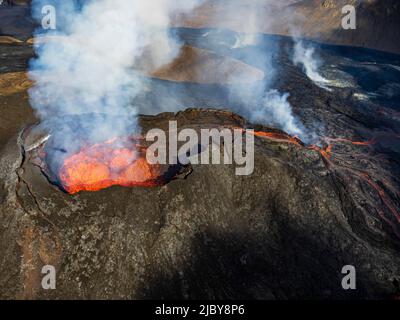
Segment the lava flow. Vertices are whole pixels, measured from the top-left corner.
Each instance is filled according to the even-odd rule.
[[[333,159],[332,160],[334,144],[337,143],[348,143],[355,146],[365,147],[373,145],[377,143],[377,141],[373,139],[368,141],[354,141],[342,138],[333,138],[325,137],[323,140],[328,144],[324,147],[320,147],[316,145],[311,145],[307,147],[309,150],[313,150],[320,153],[327,167],[331,170],[342,170],[352,175],[357,177],[371,187],[377,193],[383,204],[399,224],[400,222],[400,213],[397,207],[384,190],[378,183],[374,181],[370,174],[365,171],[345,165],[343,160],[338,162]],[[255,136],[278,142],[282,142],[292,144],[300,147],[304,146],[299,138],[283,134],[272,132],[266,132],[260,131],[254,133]],[[380,217],[388,223],[399,238],[400,238],[400,232],[397,227],[392,221],[392,220],[386,217],[382,210],[377,210]],[[342,154],[338,153],[334,153],[336,158],[340,158]],[[400,138],[400,135],[395,137]]]
[[[59,174],[60,181],[63,187],[68,193],[73,194],[82,191],[96,191],[115,185],[128,187],[137,186],[156,186],[161,184],[161,171],[159,166],[149,164],[146,159],[144,150],[140,146],[128,143],[123,139],[114,139],[106,142],[83,147],[80,151],[66,158],[61,167]]]
[[[371,187],[378,195],[384,205],[398,223],[400,223],[400,213],[396,205],[384,190],[384,188],[379,185],[368,172],[361,170],[357,168],[353,168],[345,164],[345,161],[342,161],[334,163],[331,159],[333,154],[333,143],[337,142],[342,143],[349,143],[355,146],[371,146],[378,142],[374,140],[371,140],[363,142],[353,141],[341,138],[325,138],[325,141],[330,144],[324,149],[314,145],[309,147],[309,149],[319,152],[323,158],[327,166],[331,168],[331,169],[342,170],[356,177]],[[400,232],[395,224],[388,218],[386,216],[382,210],[377,210],[379,216],[391,226],[396,235],[400,238]],[[390,189],[389,184],[381,182],[389,189]],[[340,154],[335,154],[336,158],[340,156]]]
[[[284,142],[288,143],[293,144],[299,147],[303,145],[300,139],[295,136],[293,137],[283,133],[270,132],[258,131],[257,131],[253,133],[255,136],[264,138],[277,142]]]
[[[241,128],[235,127],[232,129],[238,129],[243,131],[244,132],[252,134],[257,137],[265,139],[271,141],[281,143],[285,143],[292,144],[296,146],[300,147],[304,146],[303,142],[296,136],[291,136],[285,133],[276,132],[258,131],[251,131]]]
[[[333,150],[334,143],[347,143],[351,144],[355,146],[370,146],[375,144],[376,142],[375,140],[365,141],[353,141],[348,139],[340,138],[333,138],[325,137],[324,140],[329,144],[324,148],[322,148],[316,145],[312,145],[308,147],[311,151],[312,150],[319,152],[327,165],[332,165],[332,163],[330,159],[333,153],[332,148]]]

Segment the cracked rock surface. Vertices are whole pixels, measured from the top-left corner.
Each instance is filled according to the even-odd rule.
[[[9,43],[0,45],[0,299],[119,298],[129,299],[156,298],[246,298],[273,299],[302,298],[367,298],[390,299],[400,296],[400,248],[399,243],[400,169],[399,57],[354,48],[323,46],[318,52],[325,63],[321,70],[323,76],[333,80],[331,92],[309,80],[301,68],[294,66],[290,56],[291,44],[288,39],[264,37],[264,47],[281,48],[274,59],[278,71],[271,87],[290,94],[289,101],[297,118],[320,138],[319,146],[301,145],[255,137],[255,173],[247,177],[236,177],[233,166],[194,166],[166,185],[153,188],[132,188],[114,187],[95,192],[86,192],[70,195],[51,184],[35,161],[35,152],[46,139],[46,133],[35,135],[29,130],[37,125],[26,89],[31,85],[26,76],[29,60],[34,55],[32,47],[25,43]],[[167,110],[179,110],[194,106],[231,109],[241,112],[249,106],[230,100],[230,91],[221,78],[216,85],[154,80],[136,102],[146,114],[151,105],[157,113]],[[190,108],[183,112],[140,117],[143,133],[152,128],[167,128],[167,120],[177,120],[180,127],[203,128],[224,125],[254,128],[258,131],[278,131],[249,123],[231,112]],[[238,60],[256,68],[262,68],[254,61],[243,58],[242,53],[252,53],[252,48],[233,50],[228,46],[211,47],[209,38],[235,44],[235,33],[217,31],[180,29],[178,33],[185,44]],[[344,291],[341,286],[343,265],[354,265],[357,272],[357,291]],[[57,290],[44,291],[41,286],[43,265],[53,265],[57,272]],[[196,76],[185,69],[172,79],[180,81],[181,75]],[[259,69],[267,75],[268,69]]]
[[[183,179],[176,179],[163,186],[152,188],[137,187],[133,188],[113,187],[95,192],[85,192],[69,195],[50,183],[31,159],[33,152],[24,152],[25,147],[41,137],[32,137],[25,131],[11,139],[0,155],[1,192],[0,217],[0,270],[1,298],[47,299],[52,298],[92,299],[103,298],[141,299],[146,298],[222,299],[351,298],[391,298],[397,294],[395,283],[400,274],[399,242],[394,231],[375,212],[358,204],[369,201],[379,210],[387,210],[363,181],[346,182],[339,169],[330,168],[320,153],[307,147],[255,137],[255,170],[252,176],[236,176],[233,165],[193,165],[193,171]],[[177,120],[180,128],[214,127],[219,125],[250,126],[245,120],[229,112],[204,109],[190,109],[183,112],[140,118],[143,130],[154,127],[166,128],[168,120]],[[349,264],[357,267],[357,291],[346,291],[341,288],[342,267]],[[46,291],[41,288],[41,267],[52,264],[57,269],[57,289]]]

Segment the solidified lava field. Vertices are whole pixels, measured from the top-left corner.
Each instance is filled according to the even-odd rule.
[[[270,46],[280,48],[273,55],[278,73],[273,78],[273,87],[288,93],[293,112],[315,136],[311,141],[303,142],[274,127],[250,122],[242,113],[242,101],[233,101],[225,83],[203,83],[149,79],[147,89],[134,103],[139,106],[141,135],[153,128],[167,128],[168,120],[176,120],[180,128],[237,127],[255,129],[255,171],[252,176],[236,177],[232,167],[220,165],[207,166],[193,165],[166,172],[172,172],[171,179],[159,185],[127,187],[116,185],[93,192],[83,191],[71,194],[62,189],[43,166],[40,153],[46,133],[30,107],[26,89],[30,86],[25,74],[27,62],[34,54],[32,48],[26,44],[0,44],[0,297],[4,299],[101,298],[146,299],[294,299],[303,298],[350,299],[363,298],[392,299],[399,296],[400,266],[400,57],[372,50],[315,44],[322,61],[321,74],[332,81],[327,87],[319,86],[308,78],[300,68],[293,65],[289,53],[293,44],[288,37],[264,36],[259,48],[234,48],[236,33],[211,29],[174,29],[185,44],[242,62],[267,74],[269,70],[246,58],[248,51]],[[57,267],[57,291],[40,290],[40,269],[48,263]],[[342,267],[349,264],[357,266],[357,291],[344,291],[340,285]]]

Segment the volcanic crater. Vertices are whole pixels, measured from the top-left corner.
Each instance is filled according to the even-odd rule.
[[[94,192],[84,191],[71,195],[52,184],[43,166],[41,153],[54,146],[39,124],[25,129],[18,139],[19,144],[10,144],[2,153],[2,174],[6,174],[7,201],[2,205],[17,212],[10,224],[24,223],[21,236],[22,262],[25,266],[20,279],[10,280],[9,285],[24,284],[19,293],[24,298],[76,297],[87,298],[230,298],[363,297],[393,297],[396,293],[395,283],[400,263],[396,215],[384,200],[395,202],[396,196],[374,182],[369,183],[362,175],[341,168],[339,164],[350,162],[351,154],[363,146],[338,140],[332,148],[307,145],[281,131],[249,123],[243,118],[228,111],[208,109],[189,109],[182,112],[140,117],[142,134],[154,127],[168,129],[168,121],[177,120],[179,128],[230,127],[255,128],[255,173],[250,176],[236,177],[234,167],[227,165],[193,165],[177,170],[170,180],[154,187],[141,186],[131,187],[115,186]],[[47,259],[60,268],[57,294],[39,292],[36,272]],[[337,284],[338,272],[349,261],[359,264],[360,289],[355,293],[343,291]],[[4,171],[6,157],[10,171]],[[15,230],[13,226],[7,233],[9,237]],[[11,245],[8,250],[20,250]]]
[[[271,85],[282,92],[289,92],[294,114],[315,137],[306,143],[280,130],[247,121],[240,112],[246,108],[240,101],[232,101],[224,68],[213,74],[214,67],[222,61],[257,81],[270,71],[246,56],[256,47],[233,48],[237,34],[226,30],[186,29],[174,30],[185,45],[182,57],[205,60],[207,68],[181,58],[150,76],[147,90],[134,102],[140,110],[155,114],[139,117],[141,132],[117,139],[111,135],[100,141],[87,141],[83,135],[77,136],[78,145],[61,143],[58,137],[78,123],[92,123],[83,116],[58,118],[57,130],[50,132],[46,123],[38,122],[30,106],[26,90],[31,84],[26,77],[27,62],[34,54],[31,45],[8,40],[0,46],[0,105],[2,116],[0,120],[0,298],[49,299],[141,298],[196,299],[288,299],[308,298],[349,299],[356,298],[391,299],[400,297],[400,193],[400,130],[399,97],[398,93],[400,60],[398,56],[359,48],[318,45],[318,52],[325,63],[320,71],[324,77],[333,80],[327,90],[316,85],[291,61],[292,41],[287,37],[260,36],[261,48],[280,47],[273,59],[279,73]],[[152,128],[168,129],[169,120],[177,120],[179,128],[232,128],[255,129],[255,172],[250,176],[236,177],[234,166],[214,165],[162,166],[151,169],[147,167],[121,181],[120,176],[144,155],[140,152],[132,154],[132,143],[141,152],[148,146],[142,137]],[[78,181],[90,179],[90,183],[73,183],[78,189],[70,190],[60,177],[66,162],[81,163],[82,155],[86,160]],[[54,265],[57,271],[57,291],[41,291],[41,269],[43,265]],[[344,291],[341,286],[342,267],[349,264],[357,266],[357,290]],[[99,187],[85,169],[97,163],[90,155],[98,152],[105,160],[94,180],[104,183]],[[189,106],[201,106],[178,112],[160,113],[166,110],[182,110]],[[128,161],[120,161],[118,153],[125,154]],[[225,105],[236,112],[223,110]]]

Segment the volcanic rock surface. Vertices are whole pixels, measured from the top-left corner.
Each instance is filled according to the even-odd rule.
[[[21,3],[9,4],[4,6],[0,6],[0,35],[12,36],[24,41],[32,36],[32,34],[36,26],[36,24],[33,18],[31,18],[31,12],[30,3],[22,2]]]
[[[320,71],[330,80],[330,91],[316,85],[291,60],[292,43],[283,37],[263,37],[264,48],[283,47],[274,58],[278,75],[270,86],[288,94],[293,112],[310,131],[315,130],[317,145],[294,143],[291,137],[278,130],[251,123],[229,111],[193,109],[182,112],[140,117],[143,133],[154,127],[167,128],[167,120],[177,120],[180,127],[200,128],[227,126],[255,128],[259,133],[256,137],[255,173],[247,177],[236,177],[233,166],[193,166],[165,185],[156,187],[113,187],[94,192],[80,192],[71,196],[49,180],[35,161],[35,153],[43,136],[32,134],[31,128],[41,127],[29,103],[26,73],[29,59],[34,56],[32,48],[24,43],[1,44],[0,52],[0,298],[252,298],[391,298],[399,296],[400,264],[399,244],[400,172],[399,57],[353,48],[321,46],[317,52],[325,63]],[[218,73],[222,78],[215,84],[179,82],[149,79],[149,89],[136,103],[145,114],[158,104],[160,110],[177,110],[192,106],[227,108],[240,112],[247,107],[231,99],[222,73]],[[186,45],[215,53],[207,56],[229,57],[267,73],[256,61],[244,58],[253,48],[233,49],[229,46],[207,46],[207,30],[184,29],[177,32]],[[57,291],[43,291],[40,286],[42,265],[54,265],[57,269]],[[357,291],[344,291],[341,286],[342,266],[355,265],[357,272]],[[217,37],[211,32],[217,43],[236,38],[223,30]],[[196,75],[174,71],[178,81],[183,73],[191,79]],[[190,66],[190,61],[181,61]]]
[[[205,2],[191,14],[176,20],[176,26],[198,28],[227,28],[239,32],[259,32],[268,34],[291,35],[293,31],[307,38],[333,44],[340,44],[371,48],[400,54],[400,49],[397,32],[400,28],[400,3],[396,0],[282,0],[278,1],[268,0],[249,3],[238,0],[211,0]],[[355,6],[357,15],[357,30],[344,30],[341,25],[343,15],[341,11],[344,6],[350,4]],[[249,28],[254,11],[260,22]],[[248,23],[243,23],[242,17],[248,19]]]
[[[151,188],[141,187],[132,188],[118,187],[69,195],[50,183],[32,160],[32,145],[41,135],[30,136],[28,128],[8,142],[0,155],[1,195],[0,219],[1,287],[0,297],[5,298],[191,298],[246,298],[271,299],[304,298],[390,298],[396,294],[395,284],[400,274],[399,243],[394,231],[379,217],[378,210],[387,213],[388,208],[376,199],[380,195],[359,177],[330,167],[321,153],[307,146],[257,136],[255,146],[255,172],[250,176],[236,176],[233,165],[192,165],[192,173],[163,186]],[[168,130],[168,120],[177,120],[180,128],[255,127],[242,118],[226,111],[190,109],[183,112],[141,117],[143,132],[155,127]],[[341,287],[341,268],[348,264],[357,265],[358,291],[344,291]],[[57,291],[43,291],[40,285],[41,269],[46,263],[57,267]],[[285,134],[273,129],[256,126],[257,131]],[[357,147],[346,147],[351,153]]]
[[[295,28],[304,37],[332,44],[340,44],[371,48],[400,54],[400,49],[397,32],[400,28],[400,3],[396,0],[266,0],[249,3],[238,0],[207,0],[190,15],[176,17],[174,24],[177,27],[206,28],[226,28],[239,32],[257,32],[269,34],[290,35]],[[12,1],[13,5],[1,7],[0,12],[0,35],[13,36],[20,40],[25,41],[32,38],[33,31],[37,25],[31,17],[30,0]],[[348,4],[356,5],[357,15],[357,30],[345,30],[341,27],[342,7]],[[254,10],[261,22],[249,30],[249,26]]]
[[[170,63],[162,67],[155,71],[149,73],[150,76],[158,79],[179,82],[188,82],[204,84],[239,84],[241,83],[262,81],[264,77],[264,73],[260,70],[252,66],[235,59],[225,57],[214,53],[210,51],[186,45],[182,47],[178,56]]]
[[[26,91],[32,84],[32,83],[28,78],[28,76],[26,72],[9,72],[11,73],[2,74],[0,80],[0,96],[12,95],[13,94]]]
[[[234,84],[247,84],[263,80],[265,75],[263,71],[239,60],[220,55],[210,51],[186,45],[181,50],[175,59],[170,63],[155,70],[151,70],[146,61],[146,57],[142,57],[135,67],[135,70],[141,72],[144,76],[162,80],[178,82],[189,82],[201,84],[221,84],[225,85]],[[0,80],[0,97],[27,90],[33,83],[26,72],[8,72],[1,75]],[[47,41],[57,41],[57,37],[40,37],[34,40],[36,44],[42,44]],[[6,42],[2,44],[14,44],[20,42]]]
[[[0,36],[0,44],[10,44],[21,43],[22,41],[16,38],[9,36]]]

